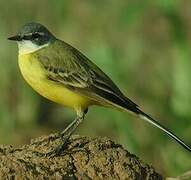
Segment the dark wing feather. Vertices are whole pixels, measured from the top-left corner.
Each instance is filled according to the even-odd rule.
[[[121,107],[132,111],[137,112],[137,105],[129,99],[125,97],[119,89],[106,74],[93,63],[89,59],[76,49],[66,43],[62,41],[57,41],[52,44],[36,53],[36,55],[41,57],[38,58],[46,70],[47,76],[50,79],[64,85],[66,87],[77,93],[79,93],[95,100],[99,103],[103,102],[107,104],[114,105],[117,107]],[[49,49],[49,48],[51,48],[51,55]],[[46,53],[46,56],[41,55]],[[46,52],[41,53],[45,50]]]

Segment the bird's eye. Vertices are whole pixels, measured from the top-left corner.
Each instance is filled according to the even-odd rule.
[[[32,33],[32,39],[36,39],[40,37],[41,35],[39,33],[35,32],[36,33]]]
[[[27,34],[22,37],[23,40],[34,40],[39,38],[43,35],[37,32],[35,32],[33,33]]]

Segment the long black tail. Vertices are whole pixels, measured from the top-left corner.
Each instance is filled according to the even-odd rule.
[[[109,90],[108,87],[104,89],[102,86],[102,88],[94,87],[94,90],[99,97],[101,97],[102,102],[104,100],[113,107],[113,106],[119,109],[122,109],[126,111],[131,112],[137,115],[142,119],[148,122],[154,126],[158,128],[164,132],[169,136],[175,140],[182,146],[190,152],[191,152],[191,147],[169,130],[154,119],[147,114],[142,111],[137,104],[136,104],[128,98],[123,95],[119,89],[117,92],[110,88]],[[107,89],[107,91],[105,90],[106,89]]]
[[[191,147],[188,145],[182,140],[178,137],[172,132],[158,122],[147,114],[142,111],[141,110],[137,108],[137,111],[135,113],[142,119],[148,122],[154,126],[158,128],[164,132],[169,136],[179,143],[182,146],[187,150],[190,152],[191,152]]]

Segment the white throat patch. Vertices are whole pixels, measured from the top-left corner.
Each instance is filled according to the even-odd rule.
[[[16,42],[18,43],[19,53],[21,55],[31,53],[36,51],[40,49],[49,45],[49,43],[39,46],[33,43],[29,40],[24,40]]]

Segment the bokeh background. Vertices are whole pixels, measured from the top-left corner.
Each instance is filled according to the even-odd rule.
[[[53,132],[61,131],[75,116],[74,112],[56,104],[52,103],[36,94],[24,81],[19,71],[17,63],[17,45],[7,40],[8,36],[14,35],[20,26],[27,22],[36,21],[45,25],[58,37],[78,48],[105,71],[123,91],[126,94],[146,111],[191,145],[191,31],[191,1],[187,0],[117,0],[80,0],[59,0],[55,1],[49,0],[18,0],[8,1],[0,0],[0,95],[0,143],[17,146],[28,142],[33,138]],[[85,120],[76,133],[88,136],[107,136],[119,143],[148,163],[153,165],[159,172],[169,176],[176,176],[191,168],[191,158],[190,154],[161,131],[134,117],[125,113],[114,110],[92,107]]]

